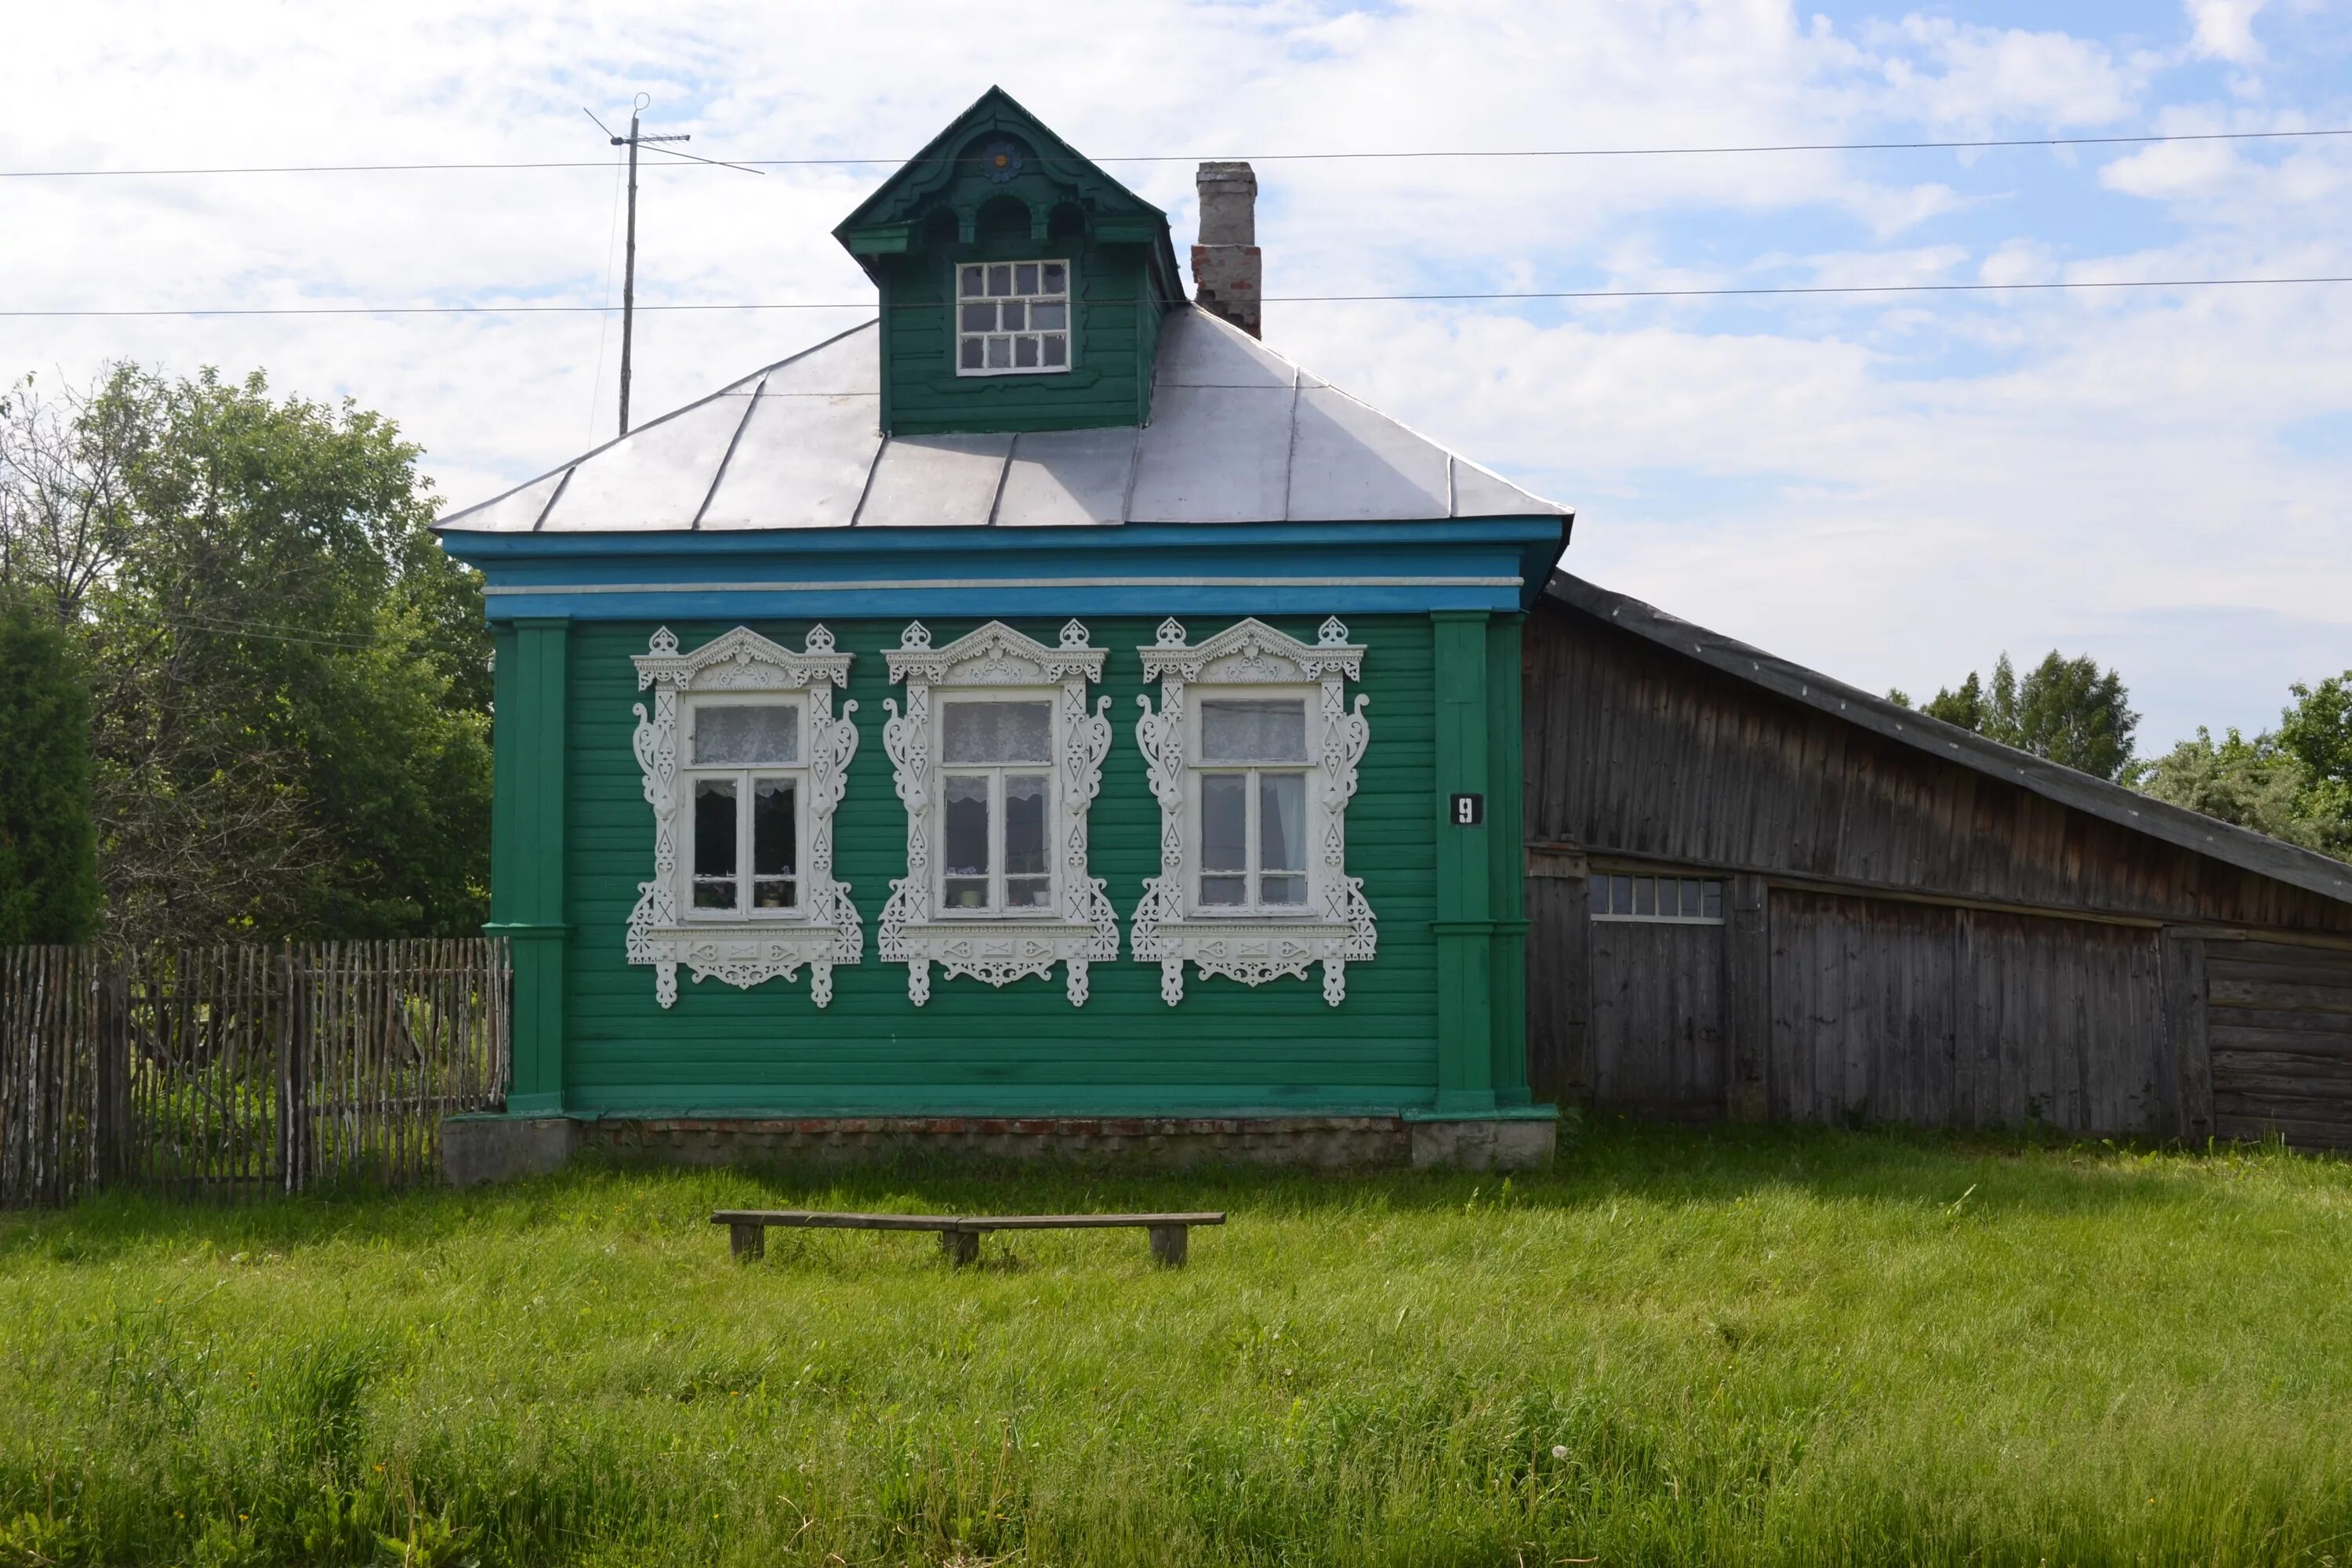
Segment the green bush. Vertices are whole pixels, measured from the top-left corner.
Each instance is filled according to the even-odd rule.
[[[89,700],[67,636],[51,621],[19,601],[0,605],[0,945],[83,942],[93,933],[99,904],[89,752]]]

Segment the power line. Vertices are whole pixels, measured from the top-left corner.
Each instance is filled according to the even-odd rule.
[[[1268,303],[1525,301],[2050,291],[2322,285],[2352,282],[2352,274],[2284,277],[1822,285],[1507,291],[1318,294],[1265,297]],[[526,303],[499,305],[328,306],[113,309],[0,310],[0,319],[278,317],[282,316],[608,314],[619,308],[608,304]],[[636,311],[684,312],[878,310],[876,300],[858,301],[688,302],[635,305]],[[894,304],[899,310],[940,310],[940,301]],[[1136,304],[1136,300],[1104,300],[1087,302],[1112,306]]]
[[[2136,145],[2166,142],[2243,142],[2352,136],[2352,127],[2296,130],[1834,142],[1829,142],[1712,145],[1509,149],[1417,149],[1216,154],[1220,158],[1263,163],[1300,162],[1648,157],[1906,151],[1963,151],[2050,147]],[[279,174],[474,172],[605,168],[609,165],[594,160],[516,160],[312,164],[0,170],[0,179],[59,179]],[[980,162],[962,158],[927,159],[884,156],[727,160],[720,166],[740,168],[917,166]],[[1212,160],[1205,154],[1137,154],[1090,158],[1095,163],[1181,163]],[[696,163],[719,163],[677,153]]]

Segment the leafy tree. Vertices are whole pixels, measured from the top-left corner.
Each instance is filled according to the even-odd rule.
[[[110,927],[126,937],[215,940],[226,934],[362,937],[465,931],[480,920],[487,878],[488,650],[477,576],[446,557],[430,538],[431,490],[416,473],[417,448],[374,413],[271,395],[263,377],[170,379],[122,364],[86,396],[0,411],[0,492],[14,494],[0,568],[52,604],[82,641],[94,694],[100,858]]]
[[[2338,824],[2348,858],[2352,858],[2352,669],[2311,687],[2297,682],[2289,688],[2297,700],[2284,710],[2275,741],[2281,750],[2296,759],[2310,774],[2311,807],[2315,816]]]
[[[2118,779],[2130,767],[2138,715],[2128,707],[2128,693],[2116,670],[2104,670],[2087,655],[2069,659],[2053,650],[2021,680],[2006,652],[1997,660],[1990,685],[1973,671],[1957,689],[1942,689],[1920,708],[1924,713],[2101,778]]]
[[[2274,736],[2262,733],[2250,741],[2233,727],[2218,743],[2201,725],[2195,736],[2138,769],[2134,783],[2150,796],[2311,849],[2341,854],[2352,842],[2314,805],[2311,773],[2299,758],[2280,747]]]
[[[94,929],[99,901],[91,795],[89,695],[75,664],[70,639],[44,609],[14,597],[0,605],[0,946],[26,943],[70,943],[87,940]]]

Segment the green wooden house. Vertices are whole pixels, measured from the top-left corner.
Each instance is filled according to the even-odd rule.
[[[483,571],[497,649],[493,922],[515,952],[513,1077],[506,1115],[451,1128],[457,1174],[528,1167],[579,1145],[730,1158],[938,1143],[997,1151],[1135,1149],[1166,1159],[1528,1163],[1549,1153],[1554,1116],[1526,1087],[1519,709],[1522,617],[1566,542],[1569,514],[1422,437],[1262,346],[1247,169],[1209,164],[1193,269],[1214,310],[1186,297],[1166,217],[992,89],[837,227],[878,290],[877,320],[766,368],[437,526],[446,549]]]

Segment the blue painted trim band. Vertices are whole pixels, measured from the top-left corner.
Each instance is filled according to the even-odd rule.
[[[520,613],[563,616],[575,621],[667,619],[887,618],[918,616],[981,618],[1100,615],[1286,616],[1416,614],[1445,608],[1511,613],[1520,605],[1519,587],[1374,587],[1298,589],[1261,586],[1158,586],[1090,590],[975,586],[953,590],[887,589],[696,592],[652,590],[583,593],[543,590],[489,599],[487,609],[493,623]]]
[[[485,570],[491,618],[637,619],[651,616],[754,616],[938,615],[1419,613],[1433,610],[1507,611],[1524,608],[1540,590],[1563,538],[1559,518],[1333,524],[1156,525],[1042,530],[954,529],[772,531],[723,534],[442,534],[450,552]]]

